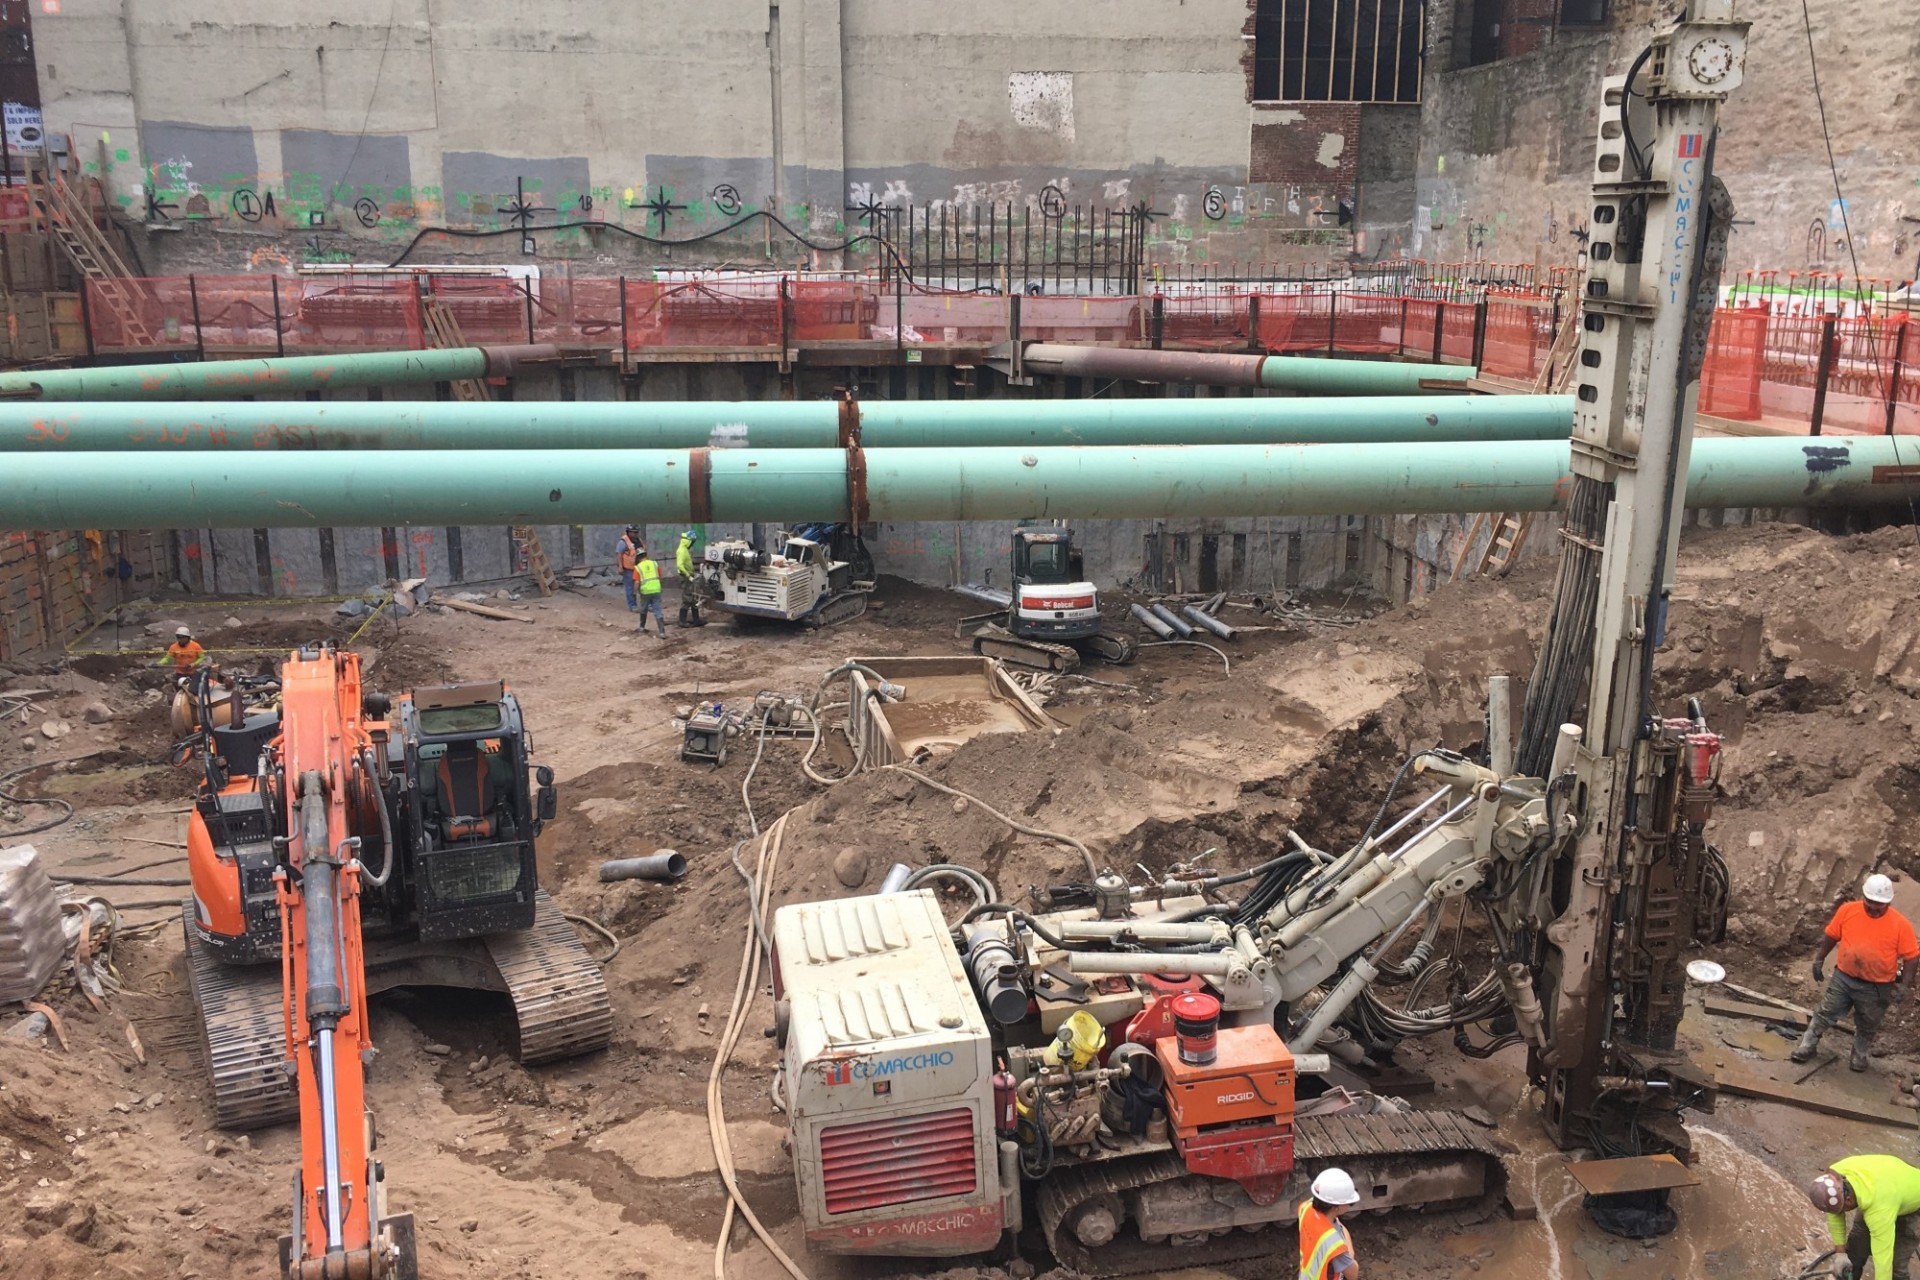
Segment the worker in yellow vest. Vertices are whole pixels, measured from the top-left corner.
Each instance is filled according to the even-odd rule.
[[[624,529],[617,548],[618,566],[625,585],[628,611],[638,611],[634,573],[637,557],[640,550],[640,535],[637,526],[629,525]]]
[[[1846,1258],[1833,1273],[1839,1276],[1862,1277],[1868,1257],[1872,1256],[1874,1280],[1909,1280],[1911,1259],[1920,1242],[1920,1170],[1893,1156],[1868,1154],[1838,1160],[1809,1183],[1808,1195],[1814,1206],[1828,1215],[1829,1234],[1835,1246],[1845,1250]],[[1858,1213],[1849,1232],[1845,1215],[1852,1210]]]
[[[1300,1280],[1359,1280],[1361,1273],[1348,1232],[1339,1219],[1357,1206],[1360,1197],[1351,1176],[1340,1168],[1328,1168],[1317,1175],[1310,1186],[1310,1198],[1301,1204],[1299,1211]]]
[[[661,597],[662,587],[659,567],[642,545],[635,543],[635,560],[633,571],[628,577],[630,594],[637,593],[639,601],[639,632],[645,634],[649,615],[656,619],[660,636],[664,639],[667,634]]]
[[[679,625],[699,627],[706,625],[700,614],[700,605],[704,590],[693,551],[699,536],[696,530],[688,529],[682,534],[676,550],[676,568],[680,581]]]

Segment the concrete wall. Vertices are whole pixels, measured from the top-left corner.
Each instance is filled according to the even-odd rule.
[[[1416,258],[1569,263],[1584,242],[1599,79],[1607,71],[1622,72],[1641,49],[1661,7],[1639,0],[1616,0],[1613,24],[1598,30],[1523,24],[1533,50],[1481,66],[1466,67],[1465,19],[1476,0],[1429,0],[1429,59],[1416,176],[1417,206],[1409,247]],[[1746,82],[1724,111],[1716,165],[1737,206],[1728,268],[1854,273],[1828,166],[1799,4],[1746,4],[1739,11],[1752,24]],[[1909,142],[1920,129],[1920,5],[1861,5],[1851,0],[1810,0],[1827,113],[1861,274],[1907,281],[1920,272],[1920,156]]]
[[[869,226],[876,210],[919,205],[968,212],[989,203],[1149,209],[1156,262],[1319,258],[1350,243],[1332,216],[1353,194],[1363,123],[1356,106],[1250,103],[1251,0],[1095,0],[1071,5],[969,0],[937,5],[881,0],[706,0],[569,0],[532,8],[493,1],[343,0],[317,8],[281,0],[70,0],[33,16],[46,120],[129,219],[151,227],[142,252],[153,270],[389,259],[426,227],[503,233],[495,239],[429,238],[416,260],[519,259],[519,225],[590,224],[537,232],[538,254],[620,265],[663,255],[607,226],[680,241],[766,209],[824,244]],[[736,259],[762,236],[757,226],[679,258]]]

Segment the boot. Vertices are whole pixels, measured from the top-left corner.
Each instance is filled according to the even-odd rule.
[[[1811,1060],[1815,1055],[1825,1028],[1823,1020],[1816,1016],[1810,1020],[1808,1028],[1790,1055],[1790,1060],[1796,1063],[1804,1063]]]
[[[1852,1049],[1849,1065],[1851,1072],[1860,1073],[1867,1071],[1870,1065],[1869,1057],[1870,1047],[1870,1041],[1856,1035]]]

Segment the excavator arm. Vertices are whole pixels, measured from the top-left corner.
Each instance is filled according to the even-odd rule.
[[[366,1067],[372,1058],[359,902],[362,873],[355,819],[376,780],[363,774],[375,728],[363,719],[359,656],[328,647],[299,650],[283,669],[282,733],[271,755],[276,785],[282,788],[288,827],[275,880],[285,943],[282,949],[288,1065],[298,1084],[302,1164],[296,1177],[291,1234],[282,1240],[283,1273],[292,1280],[416,1280],[412,1215],[381,1217],[381,1163],[373,1156],[374,1126],[365,1098]]]

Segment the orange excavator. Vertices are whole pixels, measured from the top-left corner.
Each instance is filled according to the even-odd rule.
[[[360,655],[314,644],[293,652],[280,669],[277,707],[261,701],[274,683],[203,674],[191,696],[200,726],[178,751],[181,764],[197,755],[205,775],[187,831],[193,898],[183,906],[190,977],[212,1075],[216,1118],[224,1128],[251,1128],[298,1115],[302,1150],[289,1235],[281,1237],[282,1273],[291,1280],[416,1280],[413,1217],[382,1215],[382,1169],[364,1085],[374,1051],[368,1023],[369,999],[392,986],[440,985],[499,990],[513,1002],[520,1060],[539,1062],[604,1047],[612,1030],[604,977],[535,876],[534,839],[557,805],[550,769],[533,769],[517,700],[500,681],[414,690],[393,699],[362,689]]]

